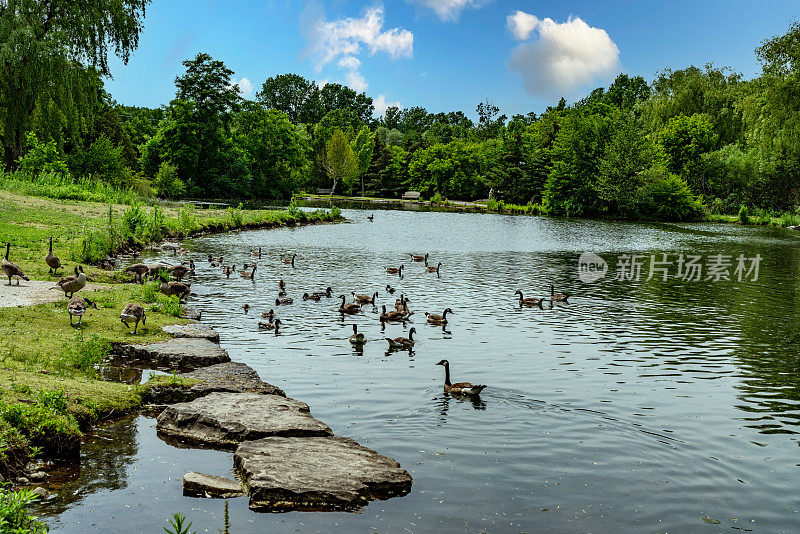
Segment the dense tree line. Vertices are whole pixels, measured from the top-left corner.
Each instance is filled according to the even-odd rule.
[[[186,71],[175,79],[175,99],[158,110],[117,105],[103,89],[102,76],[107,74],[106,49],[90,53],[89,42],[111,42],[125,59],[135,45],[146,1],[106,0],[115,17],[84,24],[74,43],[57,43],[43,18],[27,30],[41,36],[41,50],[30,51],[37,75],[48,68],[52,78],[41,92],[33,90],[21,72],[0,68],[0,103],[5,167],[34,177],[43,172],[91,178],[168,197],[287,198],[298,190],[333,189],[335,193],[397,197],[407,190],[419,190],[423,196],[466,201],[493,196],[508,203],[534,205],[538,211],[558,215],[674,219],[697,219],[704,211],[733,213],[743,205],[776,210],[795,209],[800,199],[800,24],[794,23],[786,34],[768,39],[756,51],[763,73],[750,81],[728,69],[711,66],[662,71],[650,85],[640,76],[620,75],[608,88],[599,88],[571,106],[563,99],[540,114],[505,116],[488,100],[477,105],[475,123],[464,112],[432,113],[421,107],[389,108],[376,120],[372,98],[339,84],[319,85],[293,73],[267,78],[253,100],[243,99],[232,81],[233,72],[205,52],[183,62]],[[5,58],[20,39],[13,14],[0,6],[0,54]],[[44,60],[45,49],[58,52],[53,64]],[[11,89],[19,85],[29,89],[18,93]]]

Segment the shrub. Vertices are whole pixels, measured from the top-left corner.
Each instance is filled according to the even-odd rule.
[[[673,174],[664,175],[659,170],[652,170],[645,173],[646,183],[637,190],[636,209],[641,218],[663,221],[681,221],[696,220],[703,217],[704,211],[700,202],[691,192],[685,180]]]
[[[153,179],[152,183],[156,191],[158,196],[169,199],[183,196],[186,192],[186,188],[185,184],[179,177],[177,167],[170,162],[166,161],[161,163],[158,170]]]
[[[64,344],[63,353],[67,362],[73,367],[80,369],[85,372],[91,371],[109,355],[111,351],[111,345],[107,342],[101,340],[98,335],[94,335],[88,339],[84,339],[83,333],[79,331],[75,340]]]
[[[243,221],[242,204],[243,203],[239,203],[237,207],[228,207],[226,211],[227,211],[232,227],[237,228],[241,227]]]
[[[42,174],[54,174],[63,177],[69,177],[70,175],[67,165],[63,160],[54,140],[46,143],[42,143],[33,132],[29,132],[26,139],[28,147],[28,151],[18,160],[20,172],[31,177],[36,177]]]
[[[303,214],[302,210],[299,207],[297,203],[296,197],[293,195],[290,201],[288,208],[288,213],[293,217],[301,217]]]
[[[437,191],[431,198],[430,203],[433,204],[440,204],[443,202],[442,195]]]
[[[738,214],[739,222],[743,225],[750,224],[749,212],[747,206],[742,204],[739,210]]]

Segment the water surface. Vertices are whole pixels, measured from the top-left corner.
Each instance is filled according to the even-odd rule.
[[[406,497],[372,503],[359,514],[329,513],[254,514],[243,498],[231,501],[233,532],[326,532],[342,526],[349,532],[712,532],[716,531],[797,532],[800,527],[798,328],[800,255],[797,236],[785,230],[722,225],[622,223],[476,214],[376,211],[374,224],[366,221],[367,212],[350,210],[346,224],[206,236],[186,243],[199,268],[191,281],[204,322],[216,328],[233,359],[253,366],[263,378],[310,405],[313,414],[334,430],[399,461],[415,477],[412,492]],[[190,469],[226,475],[232,463],[230,453],[174,449],[155,438],[154,420],[141,416],[101,430],[85,449],[82,475],[64,486],[56,503],[45,507],[54,532],[91,532],[114,523],[120,531],[157,532],[171,512],[185,511],[198,531],[216,532],[221,526],[221,502],[181,497],[180,479]],[[688,283],[680,280],[613,281],[613,270],[618,254],[761,255],[759,280]],[[380,292],[379,303],[392,303],[401,292],[410,297],[415,323],[380,327],[375,309],[341,320],[336,298],[302,302],[301,294],[329,287],[339,294]],[[479,401],[450,398],[442,392],[443,370],[434,364],[443,358],[450,360],[454,379],[488,384]],[[264,251],[254,283],[235,276],[228,279],[202,259],[213,253],[240,267],[258,245]],[[613,264],[606,279],[588,286],[577,279],[577,259],[582,251],[595,251]],[[520,310],[513,294],[519,288],[528,296],[547,296],[549,283],[570,296],[569,305]],[[417,327],[415,351],[388,353],[384,336],[407,335],[409,326]],[[284,324],[279,336],[258,330],[259,313],[273,307]],[[425,325],[423,311],[441,313],[446,306],[455,310],[447,329]],[[410,260],[410,253],[430,253],[431,263],[444,263],[438,278]],[[355,353],[347,342],[353,322],[369,337],[363,353]],[[285,280],[294,305],[275,307],[278,279]],[[403,279],[385,273],[384,267],[405,264]],[[281,263],[280,256],[298,253],[295,269]],[[383,289],[388,282],[398,290],[390,298]],[[252,306],[249,316],[239,309],[246,302]]]

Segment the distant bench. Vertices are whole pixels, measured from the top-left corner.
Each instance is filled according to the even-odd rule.
[[[419,201],[422,194],[418,191],[406,191],[402,196],[402,200],[410,200]]]
[[[332,189],[318,188],[316,190],[316,194],[319,195],[331,195],[332,193]]]

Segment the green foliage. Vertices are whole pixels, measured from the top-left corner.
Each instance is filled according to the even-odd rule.
[[[111,346],[108,342],[103,341],[96,335],[91,336],[89,339],[85,339],[83,333],[79,331],[74,341],[64,343],[62,352],[64,358],[68,364],[75,368],[79,369],[85,373],[94,373],[95,367],[101,363],[111,352]]]
[[[4,488],[0,488],[0,532],[12,534],[43,534],[49,531],[47,525],[37,520],[36,517],[29,515],[28,508],[40,498],[30,489],[23,489],[15,491]]]
[[[27,153],[18,160],[18,166],[19,172],[30,177],[36,177],[43,174],[60,176],[61,177],[70,177],[69,169],[62,158],[55,141],[51,141],[44,143],[39,141],[35,133],[29,132],[27,135]]]
[[[666,174],[654,169],[644,173],[645,184],[637,190],[636,201],[636,207],[638,214],[641,218],[663,221],[683,221],[700,220],[704,215],[704,211],[700,202],[692,193],[687,183],[681,177],[671,174]]]
[[[39,397],[34,404],[18,403],[0,405],[0,418],[14,428],[18,430],[20,434],[34,446],[41,447],[48,455],[57,456],[76,451],[81,435],[78,424],[74,417],[66,411],[66,403],[63,398],[63,392],[39,392]]]
[[[237,207],[230,206],[226,209],[231,225],[236,228],[241,227],[243,219],[242,208],[242,203],[239,203]]]
[[[700,192],[706,192],[705,185],[696,171],[702,155],[712,150],[717,142],[717,136],[713,129],[713,125],[707,116],[697,113],[690,116],[682,115],[670,119],[658,135],[658,141],[666,155],[668,168],[671,172],[685,176],[690,180],[695,180]]]
[[[196,531],[190,531],[192,523],[190,522],[187,523],[187,519],[182,513],[174,513],[168,521],[170,527],[164,527],[164,531],[168,534],[195,534]]]
[[[144,197],[130,189],[115,188],[107,183],[84,178],[74,180],[67,175],[57,174],[43,174],[36,176],[29,175],[19,171],[12,173],[0,171],[0,189],[31,196],[50,198],[64,200],[74,200],[105,203],[130,204],[142,201]]]
[[[74,176],[84,177],[107,183],[116,188],[125,187],[130,180],[131,172],[125,165],[123,154],[123,147],[113,145],[110,139],[103,135],[96,140],[87,148],[75,152],[70,159],[70,168]]]
[[[186,192],[186,187],[184,182],[178,177],[178,168],[169,161],[163,161],[160,165],[152,183],[159,197],[170,199],[182,197]]]
[[[738,218],[739,222],[743,225],[747,225],[751,223],[749,215],[749,211],[746,205],[742,204],[739,210],[738,214]]]
[[[325,149],[321,161],[321,163],[328,176],[333,181],[331,190],[333,195],[340,180],[346,181],[356,177],[358,174],[358,160],[353,150],[344,133],[341,129],[336,128],[325,144]]]

